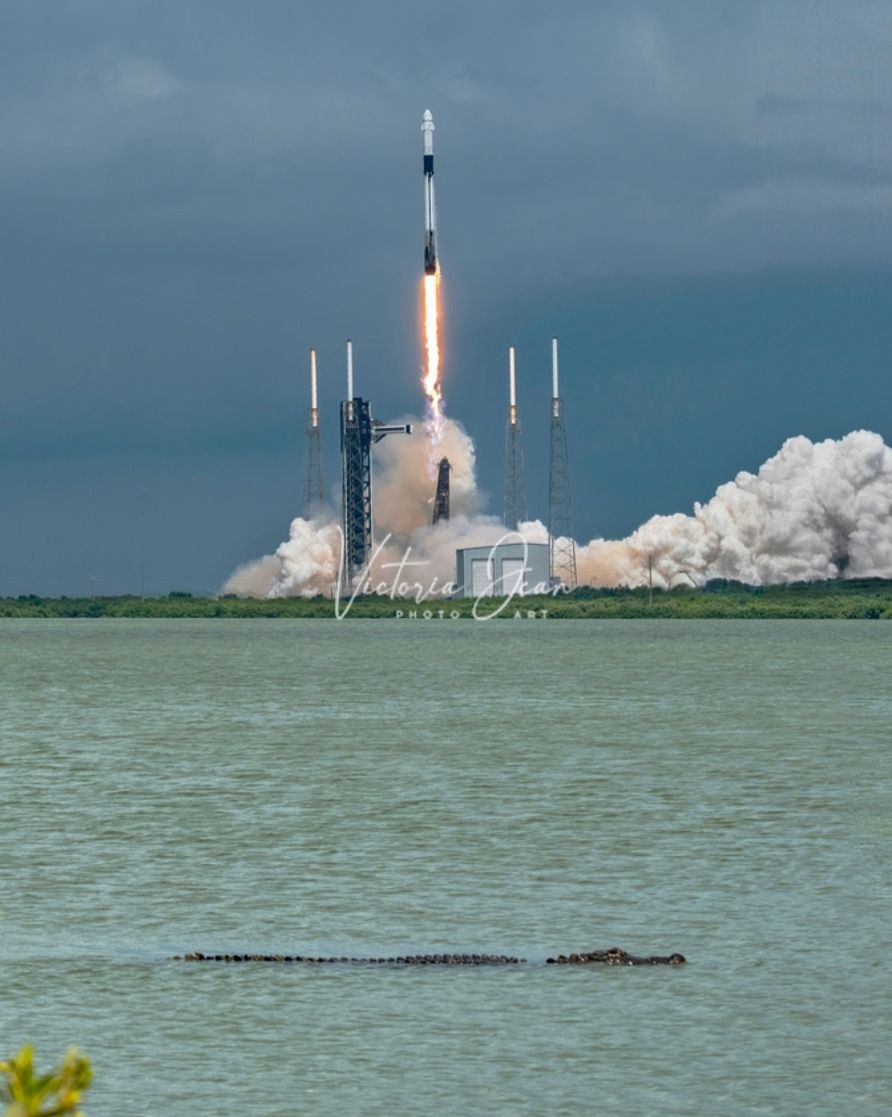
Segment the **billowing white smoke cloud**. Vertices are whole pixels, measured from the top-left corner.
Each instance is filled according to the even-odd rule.
[[[577,549],[579,583],[609,586],[646,584],[650,576],[656,586],[672,586],[684,581],[699,585],[714,577],[759,584],[842,577],[892,576],[892,452],[877,434],[861,431],[817,444],[803,437],[792,438],[755,475],[743,472],[721,487],[707,504],[695,504],[694,515],[655,516],[623,541],[595,540]],[[399,578],[414,596],[414,583],[441,588],[453,579],[456,548],[494,544],[506,531],[497,518],[481,514],[481,498],[476,485],[474,444],[460,425],[447,418],[436,457],[447,456],[451,464],[451,519],[434,527],[430,525],[436,466],[422,423],[411,436],[390,436],[375,449],[376,538],[388,540],[376,555],[371,574],[372,582],[392,585],[404,556],[417,566],[406,566]],[[330,594],[337,578],[340,543],[335,514],[316,520],[295,519],[288,540],[273,554],[238,570],[228,581],[223,592],[270,597]],[[521,534],[531,542],[546,542],[548,533],[539,521],[521,524]]]
[[[375,537],[383,543],[375,553],[369,577],[375,585],[405,584],[407,596],[432,596],[454,580],[456,548],[494,544],[506,533],[497,517],[483,515],[476,481],[474,444],[462,427],[452,419],[444,419],[434,458],[424,423],[414,422],[412,435],[391,435],[374,448],[374,487]],[[290,538],[271,555],[238,569],[224,585],[222,592],[267,597],[330,595],[337,580],[341,541],[335,512],[310,521],[299,517],[291,523]],[[431,526],[438,461],[445,456],[450,461],[450,520]],[[531,540],[542,541],[548,537],[542,524],[522,525],[522,534]],[[400,561],[407,560],[400,572]]]
[[[374,510],[378,532],[392,532],[399,542],[405,540],[421,527],[431,524],[438,461],[445,456],[450,461],[450,516],[473,518],[481,512],[481,500],[476,483],[476,458],[474,445],[470,437],[458,423],[449,419],[443,419],[439,443],[434,452],[425,425],[406,417],[397,422],[413,422],[413,432],[410,436],[396,435],[385,438],[375,449],[374,472]]]
[[[814,443],[804,437],[791,438],[755,475],[745,472],[720,487],[708,504],[695,506],[693,515],[655,516],[622,542],[595,540],[578,551],[579,581],[607,586],[646,584],[651,566],[655,585],[671,586],[685,580],[698,585],[712,578],[729,578],[756,585],[844,577],[892,576],[892,452],[877,434],[857,430],[841,439]]]

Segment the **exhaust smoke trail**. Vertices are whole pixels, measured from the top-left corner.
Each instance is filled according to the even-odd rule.
[[[733,481],[723,484],[706,504],[695,503],[693,514],[655,515],[624,541],[595,540],[577,550],[579,583],[606,586],[639,586],[647,584],[649,568],[653,570],[653,584],[667,589],[685,582],[698,586],[719,577],[759,585],[842,578],[892,577],[892,452],[877,433],[857,430],[839,439],[814,443],[802,436],[790,438],[756,473],[740,472]]]

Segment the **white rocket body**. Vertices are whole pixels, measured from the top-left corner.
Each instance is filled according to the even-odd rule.
[[[423,160],[425,207],[425,234],[424,271],[426,275],[434,275],[437,271],[436,216],[434,185],[433,133],[434,125],[430,110],[426,110],[423,117],[422,127],[423,139]]]

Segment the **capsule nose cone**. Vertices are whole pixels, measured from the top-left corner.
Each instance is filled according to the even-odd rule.
[[[423,122],[432,122],[432,113],[428,108],[423,115]]]

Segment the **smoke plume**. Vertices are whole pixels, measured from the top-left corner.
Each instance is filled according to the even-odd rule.
[[[375,552],[369,575],[375,585],[403,583],[409,596],[430,595],[432,585],[438,592],[455,578],[455,552],[457,548],[495,544],[506,532],[498,518],[481,514],[482,499],[476,484],[475,448],[470,437],[456,421],[441,417],[435,458],[448,457],[451,466],[450,519],[432,526],[435,464],[431,457],[431,441],[425,424],[414,421],[412,435],[392,435],[374,447],[374,492],[375,538],[384,542]],[[309,521],[299,516],[291,524],[290,537],[271,555],[241,567],[229,579],[221,592],[250,596],[277,597],[331,594],[337,580],[341,544],[334,510]],[[540,525],[523,525],[526,538],[545,539],[545,529]],[[408,555],[408,559],[401,574],[398,565]]]
[[[654,516],[625,540],[596,539],[576,549],[579,583],[606,586],[674,586],[684,581],[697,586],[713,578],[733,579],[755,585],[844,577],[892,577],[892,452],[877,434],[858,430],[840,439],[814,443],[803,436],[792,438],[754,474],[741,472],[704,504],[696,504],[692,515]],[[421,423],[413,435],[388,437],[375,450],[375,489],[376,539],[390,538],[375,559],[371,580],[392,583],[397,565],[410,547],[410,561],[423,565],[404,569],[403,582],[442,586],[453,579],[456,548],[492,544],[506,533],[498,518],[484,515],[475,474],[475,454],[472,440],[457,422],[444,418],[437,454],[450,458],[452,519],[431,527],[433,491],[428,437]],[[223,592],[272,597],[330,594],[337,577],[340,543],[335,512],[316,520],[295,519],[289,537],[275,553],[234,572]],[[521,533],[530,543],[547,541],[544,525],[535,521],[521,525]]]
[[[858,430],[837,441],[829,440],[816,444],[803,436],[788,439],[776,455],[763,464],[756,475],[741,471],[734,480],[721,486],[709,503],[695,505],[693,515],[655,516],[621,543],[596,540],[579,550],[579,580],[604,585],[644,585],[652,568],[654,585],[672,586],[683,580],[699,585],[712,578],[733,579],[756,585],[845,577],[892,576],[892,453],[878,434]]]

